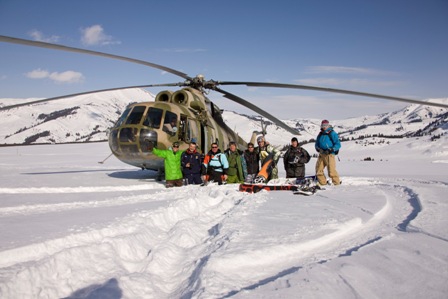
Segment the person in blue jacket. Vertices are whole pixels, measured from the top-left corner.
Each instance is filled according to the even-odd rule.
[[[316,163],[316,174],[318,181],[319,185],[327,185],[327,180],[324,173],[325,166],[327,168],[328,174],[332,181],[332,185],[339,185],[341,182],[336,167],[335,155],[337,155],[341,147],[338,134],[334,131],[328,120],[323,120],[321,123],[321,130],[316,139],[315,144],[315,149],[319,154],[318,159]]]
[[[227,176],[229,165],[226,155],[220,151],[217,143],[212,143],[210,151],[205,155],[201,170],[203,182],[213,181],[218,183],[218,185],[222,185],[227,180]]]

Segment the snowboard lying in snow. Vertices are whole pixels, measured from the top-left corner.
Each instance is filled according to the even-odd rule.
[[[282,191],[284,190],[295,191],[299,190],[297,186],[292,184],[271,185],[265,184],[256,184],[244,183],[239,185],[239,191],[251,193],[256,193],[262,190],[273,191]]]
[[[272,181],[267,184],[253,183],[255,184],[246,183],[240,184],[239,189],[240,192],[256,193],[262,190],[273,191],[293,191],[294,194],[307,195],[312,195],[319,189],[316,184],[316,176],[308,176],[302,179],[286,179],[286,181],[282,182],[279,180]]]

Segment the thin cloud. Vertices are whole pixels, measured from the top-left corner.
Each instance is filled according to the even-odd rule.
[[[328,86],[368,86],[381,87],[400,86],[404,84],[404,82],[398,81],[386,80],[388,81],[383,81],[364,79],[354,78],[350,79],[330,78],[309,78],[307,79],[303,79],[295,80],[297,83],[305,85]]]
[[[49,72],[45,70],[40,69],[36,69],[36,70],[31,71],[25,74],[25,76],[31,79],[43,79],[48,77],[49,76]]]
[[[202,52],[206,52],[207,50],[208,49],[198,48],[165,48],[160,50],[163,52],[176,53],[191,53]]]
[[[35,29],[33,29],[28,33],[34,40],[44,42],[52,43],[56,43],[59,41],[60,37],[55,35],[53,35],[49,37],[43,36],[45,35],[41,32]]]
[[[93,26],[85,28],[80,29],[82,34],[81,38],[81,42],[85,45],[92,46],[98,45],[102,45],[121,44],[121,42],[113,39],[113,37],[104,33],[104,28],[100,25],[93,25]]]
[[[397,74],[389,71],[386,71],[366,68],[353,67],[337,66],[336,66],[311,66],[307,68],[307,73],[321,74],[325,73],[338,74],[346,74],[367,75],[395,75]]]
[[[56,82],[61,83],[78,83],[83,81],[84,77],[81,73],[73,71],[66,71],[61,73],[55,72],[51,73],[49,76],[50,79]]]
[[[57,83],[79,83],[84,81],[85,77],[81,73],[73,71],[57,72],[50,72],[46,70],[38,69],[36,69],[25,74],[25,76],[31,79],[49,79]]]

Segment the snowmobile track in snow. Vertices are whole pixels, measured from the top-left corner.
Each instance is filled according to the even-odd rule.
[[[9,288],[15,288],[32,275],[49,284],[54,283],[50,277],[40,277],[41,268],[54,267],[58,283],[69,284],[72,273],[85,270],[86,264],[94,270],[98,263],[107,264],[108,271],[98,273],[97,280],[102,281],[115,277],[123,284],[130,283],[135,272],[147,277],[141,283],[146,293],[150,288],[156,293],[162,293],[169,297],[230,297],[242,291],[262,286],[306,268],[325,263],[340,257],[345,257],[380,242],[398,232],[419,231],[411,223],[423,209],[419,191],[406,186],[406,180],[385,180],[379,181],[363,178],[344,179],[349,184],[331,188],[311,199],[298,201],[292,194],[289,200],[295,204],[321,204],[326,208],[348,211],[351,216],[331,221],[318,218],[321,229],[316,236],[313,230],[296,235],[287,245],[278,242],[264,242],[266,236],[260,236],[260,244],[251,244],[245,251],[231,249],[245,243],[244,234],[251,231],[244,231],[247,218],[253,217],[259,207],[269,203],[271,199],[269,193],[245,194],[236,190],[235,185],[198,187],[187,186],[190,198],[185,199],[185,195],[176,188],[166,189],[162,188],[135,187],[135,191],[149,190],[147,194],[119,196],[97,201],[28,205],[0,208],[0,217],[16,214],[30,215],[44,213],[56,213],[67,210],[106,206],[117,206],[154,201],[168,201],[167,206],[153,210],[142,210],[120,218],[106,227],[0,252],[1,278],[0,287],[6,295]],[[378,195],[378,200],[370,206],[362,206],[344,200],[344,192],[370,192]],[[114,192],[123,187],[85,187],[75,188],[72,192]],[[214,290],[213,277],[228,278],[227,289]],[[33,188],[34,192],[57,193],[68,192],[66,188]],[[32,194],[31,190],[0,188],[0,193]],[[250,269],[263,269],[258,276],[244,276],[245,270]],[[430,187],[447,188],[446,185],[429,183]],[[73,264],[73,258],[82,259],[82,263]],[[18,274],[12,276],[5,275],[10,270]],[[142,296],[137,289],[135,293],[127,296]],[[86,285],[73,285],[69,288],[82,288]],[[27,261],[40,261],[30,266]],[[423,186],[427,182],[412,182]],[[202,279],[205,272],[208,280]]]

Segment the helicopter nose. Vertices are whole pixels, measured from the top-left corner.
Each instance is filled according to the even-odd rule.
[[[143,128],[139,130],[135,127],[131,128],[126,127],[122,127],[112,131],[109,136],[109,143],[112,151],[118,154],[125,155],[139,156],[140,154],[144,154],[152,152],[153,148],[157,146],[158,140],[158,135],[156,131]]]

